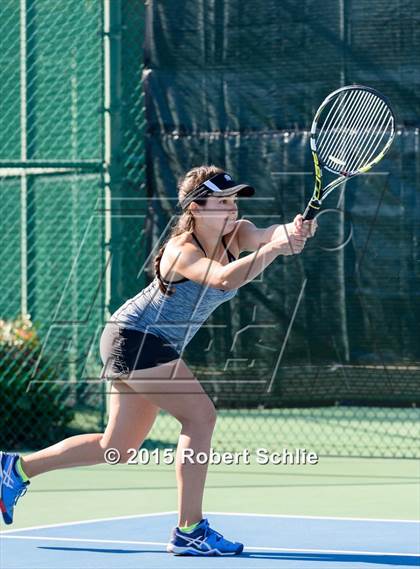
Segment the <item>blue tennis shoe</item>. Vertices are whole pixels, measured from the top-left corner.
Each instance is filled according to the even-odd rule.
[[[190,533],[183,532],[178,526],[174,528],[172,534],[171,539],[167,546],[167,552],[177,555],[214,556],[222,556],[237,555],[241,553],[244,547],[242,543],[228,541],[218,532],[210,528],[208,520],[204,518],[194,530]]]
[[[18,499],[26,493],[30,481],[24,482],[21,477],[16,471],[14,467],[16,462],[19,458],[19,455],[14,453],[7,453],[0,451],[0,510],[2,514],[4,522],[7,524],[13,524],[13,511]]]

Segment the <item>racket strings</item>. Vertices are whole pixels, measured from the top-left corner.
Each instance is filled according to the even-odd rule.
[[[381,99],[371,96],[366,102],[364,106],[358,114],[355,114],[355,118],[352,123],[344,126],[341,145],[345,159],[346,172],[352,171],[352,165],[359,152],[363,147],[364,142],[371,132],[371,128],[374,123],[381,106],[383,104]]]
[[[341,153],[343,160],[345,157],[345,162],[348,162],[348,157],[352,155],[352,150],[356,145],[358,136],[363,133],[369,119],[369,114],[375,111],[375,105],[372,106],[373,102],[372,100],[373,96],[369,93],[367,93],[365,98],[363,99],[359,108],[355,109],[353,116],[348,119],[349,122],[345,124],[340,134],[341,142],[339,143],[340,147],[338,154]],[[349,138],[352,137],[353,132],[353,148],[349,142]],[[342,136],[343,130],[346,134],[346,136]]]
[[[328,126],[333,130],[334,134],[327,148],[323,148],[324,160],[331,162],[330,157],[335,158],[337,154],[346,154],[346,160],[340,159],[341,165],[346,165],[352,149],[351,142],[354,142],[358,134],[362,134],[370,113],[375,111],[375,98],[370,92],[350,92],[349,103],[346,108],[346,112],[341,118],[340,122],[334,125]],[[330,165],[334,166],[334,159]],[[357,95],[362,95],[358,98],[357,99]],[[334,167],[337,168],[337,163]]]
[[[320,148],[326,141],[322,139],[327,135],[332,133],[325,128],[329,124],[328,122],[333,111],[335,110],[335,114],[333,116],[331,120],[334,118],[339,110],[340,106],[343,102],[345,98],[336,97],[329,111],[327,116],[320,129],[318,135],[318,144]],[[315,135],[316,125],[316,121],[313,124],[313,129],[312,134]],[[338,103],[338,108],[337,106]]]
[[[335,102],[340,102],[336,107],[334,114],[330,117],[331,112],[327,116],[320,129],[320,134],[323,130],[324,139],[322,141],[319,134],[317,144],[319,153],[321,148],[327,149],[334,140],[334,136],[335,132],[339,126],[345,119],[347,110],[350,108],[351,100],[345,93],[342,97],[337,97]],[[335,125],[334,129],[332,125]]]
[[[377,141],[376,149],[386,132],[385,128],[387,120],[388,110],[385,104],[383,103],[379,106],[375,115],[366,126],[363,133],[358,142],[353,153],[353,157],[348,166],[350,171],[355,171],[369,163],[367,160],[370,150]]]
[[[374,159],[377,154],[378,147],[379,147],[384,137],[388,132],[390,137],[392,133],[392,126],[393,118],[388,109],[385,109],[383,120],[382,124],[378,127],[377,132],[381,135],[379,136],[373,137],[369,144],[366,148],[364,154],[362,154],[358,162],[354,165],[353,170],[358,170],[364,166],[371,163]]]
[[[318,136],[318,150],[322,150],[327,155],[329,149],[334,142],[336,135],[340,133],[340,129],[349,115],[349,111],[353,108],[358,108],[358,106],[365,96],[365,92],[357,92],[355,98],[348,93],[344,93],[341,97],[337,97],[341,104],[337,106],[336,111],[331,117],[327,116],[320,130],[324,129],[324,133],[328,133],[322,142]]]
[[[352,157],[354,157],[355,150],[361,150],[372,133],[372,129],[375,125],[379,116],[383,113],[384,104],[381,99],[375,98],[365,113],[357,128],[357,133],[349,143],[348,150]]]
[[[346,136],[343,136],[343,133],[354,133],[359,132],[369,111],[370,100],[369,93],[362,93],[361,99],[355,99],[353,105],[349,107],[347,112],[340,122],[333,128],[335,135],[332,139],[330,145],[324,150],[324,154],[327,160],[337,167],[337,164],[345,166],[350,150],[348,146]]]
[[[369,162],[372,152],[368,153],[372,149],[376,150],[383,138],[385,129],[389,127],[390,118],[386,105],[379,99],[375,99],[371,97],[362,101],[363,105],[350,124],[346,124],[346,117],[342,120],[336,129],[337,134],[330,142],[329,146],[323,150],[323,158],[327,166],[336,171],[342,170],[348,173],[356,170]]]
[[[329,102],[329,109],[323,109],[325,117],[322,121],[315,122],[312,134],[316,139],[316,148],[318,155],[325,166],[335,172],[350,174],[368,165],[384,148],[389,143],[393,130],[393,115],[387,104],[380,97],[369,91],[358,89],[354,89],[342,93]],[[388,137],[384,139],[388,132]]]

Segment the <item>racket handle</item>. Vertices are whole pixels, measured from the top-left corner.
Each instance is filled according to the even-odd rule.
[[[306,220],[310,220],[314,219],[314,218],[318,212],[321,206],[321,202],[319,200],[313,199],[312,199],[309,203],[304,213],[303,214],[303,219]]]

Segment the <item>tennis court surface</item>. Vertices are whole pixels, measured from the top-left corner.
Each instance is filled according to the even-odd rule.
[[[212,513],[211,518],[217,528],[229,535],[238,534],[248,544],[238,558],[211,559],[173,558],[165,552],[169,525],[176,525],[176,513],[163,513],[156,515],[134,516],[31,528],[6,532],[2,536],[1,569],[52,568],[72,569],[76,567],[108,568],[169,567],[215,567],[231,567],[234,562],[238,567],[251,568],[278,568],[343,567],[350,568],[379,565],[383,567],[419,566],[419,525],[412,521],[375,520],[278,516],[262,516],[222,513]]]
[[[210,558],[174,557],[165,551],[170,533],[177,521],[175,472],[172,465],[116,466],[96,466],[51,472],[33,479],[30,491],[17,505],[14,526],[1,525],[0,542],[0,569],[103,568],[215,567],[236,567],[257,569],[356,568],[418,567],[420,563],[420,525],[418,521],[420,494],[418,462],[413,460],[322,458],[316,466],[210,466],[205,496],[204,512],[212,527],[230,539],[245,543],[244,553],[234,558]]]

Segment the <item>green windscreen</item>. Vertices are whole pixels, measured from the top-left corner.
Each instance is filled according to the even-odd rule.
[[[185,350],[186,361],[206,375],[206,388],[220,407],[265,407],[343,405],[410,406],[420,401],[419,284],[419,133],[420,99],[417,87],[420,77],[416,3],[407,0],[397,5],[378,0],[358,3],[272,1],[245,3],[234,0],[230,2],[149,3],[146,13],[146,27],[144,84],[146,101],[149,192],[152,197],[154,238],[168,235],[168,223],[174,223],[177,178],[194,166],[213,163],[226,169],[237,181],[250,183],[257,189],[255,198],[239,199],[239,216],[253,221],[259,227],[288,222],[305,207],[313,189],[314,178],[308,135],[315,110],[328,93],[343,85],[357,83],[372,86],[390,98],[397,117],[398,134],[390,152],[375,170],[346,184],[327,199],[325,212],[319,217],[319,231],[300,256],[279,257],[255,281],[241,288],[234,299],[218,308]]]

